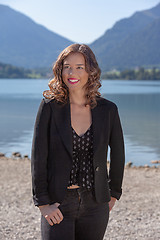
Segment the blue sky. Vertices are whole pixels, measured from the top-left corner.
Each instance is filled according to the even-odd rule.
[[[134,12],[148,9],[153,7],[158,4],[160,0],[81,0],[77,1],[73,0],[32,0],[0,0],[0,4],[8,5],[14,9],[19,11],[23,13],[31,18],[37,23],[41,24],[51,30],[75,42],[84,43],[90,43],[104,34],[105,31],[113,26],[115,22],[123,18],[130,17]]]

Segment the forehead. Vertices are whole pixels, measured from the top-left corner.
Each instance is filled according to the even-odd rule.
[[[78,53],[70,53],[64,60],[64,64],[76,63],[74,64],[78,63],[81,64],[85,64],[85,59],[83,55],[83,54],[76,52]]]

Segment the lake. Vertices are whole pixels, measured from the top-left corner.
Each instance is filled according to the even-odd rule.
[[[146,164],[150,165],[150,160],[160,160],[160,81],[137,81],[115,80],[103,80],[101,90],[102,96],[116,103],[118,107],[124,133],[126,156],[126,162],[132,161],[137,166]],[[43,90],[48,89],[48,80],[26,79],[21,80],[13,79],[1,79],[0,82],[0,152],[6,153],[6,156],[10,156],[12,152],[17,151],[21,152],[23,154],[31,155],[31,145],[33,133],[33,129],[36,115],[40,102],[43,96],[42,95]]]

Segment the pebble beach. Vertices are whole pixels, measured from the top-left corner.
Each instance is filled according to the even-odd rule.
[[[123,193],[121,199],[117,201],[113,209],[110,213],[110,220],[105,235],[104,240],[160,240],[160,165],[158,164],[152,167],[146,166],[136,167],[126,166],[124,174],[123,189]],[[40,212],[38,208],[34,207],[32,199],[31,186],[31,182],[30,159],[21,157],[12,158],[8,158],[4,156],[0,156],[0,191],[1,195],[0,202],[0,240],[22,240],[41,239],[40,234]]]

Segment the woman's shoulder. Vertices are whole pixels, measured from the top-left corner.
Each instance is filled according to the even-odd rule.
[[[50,110],[50,104],[53,105],[50,103],[54,103],[55,101],[55,99],[52,99],[42,98],[39,106],[39,110],[43,111],[46,110],[44,111]]]
[[[56,109],[60,109],[64,107],[68,102],[67,103],[63,103],[59,101],[57,101],[57,100],[53,98],[51,99],[43,98],[41,102],[41,106],[42,105],[48,109],[50,108],[51,109],[55,111]]]
[[[103,105],[110,108],[115,109],[117,109],[117,105],[113,102],[105,98],[101,97],[97,97],[96,100],[97,100],[97,104],[99,105]]]
[[[58,102],[56,100],[52,98],[53,99],[42,98],[41,101],[41,105],[49,107],[51,104],[51,106],[55,104],[56,103]]]
[[[51,98],[53,99],[42,98],[44,99],[40,100],[46,104],[50,103],[55,102],[55,99]]]

